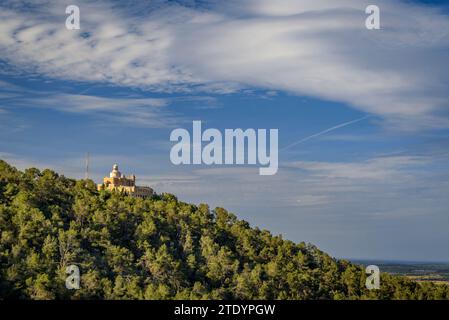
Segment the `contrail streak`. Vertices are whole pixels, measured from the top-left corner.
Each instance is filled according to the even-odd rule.
[[[309,140],[313,138],[317,137],[335,130],[361,121],[370,117],[372,116],[368,115],[367,116],[347,122],[337,125],[317,133],[304,138],[289,145],[281,149],[281,151],[283,151]]]

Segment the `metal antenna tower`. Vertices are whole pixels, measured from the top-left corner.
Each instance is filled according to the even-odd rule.
[[[85,179],[89,179],[89,167],[90,157],[89,153],[86,154],[85,163]]]

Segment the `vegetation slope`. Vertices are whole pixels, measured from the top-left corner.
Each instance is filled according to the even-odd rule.
[[[211,210],[206,204],[194,205],[182,202],[172,195],[164,194],[146,200],[134,198],[116,192],[98,191],[93,181],[69,179],[50,170],[28,169],[22,172],[0,160],[0,299],[449,299],[449,286],[437,286],[430,283],[420,284],[404,278],[381,274],[381,290],[366,290],[365,285],[366,276],[362,267],[343,260],[336,260],[312,245],[303,243],[297,244],[249,225],[221,207]],[[67,265],[77,264],[81,273],[81,289],[69,291],[65,285]]]

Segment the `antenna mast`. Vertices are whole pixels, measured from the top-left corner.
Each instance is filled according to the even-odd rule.
[[[86,154],[85,165],[86,165],[85,170],[85,179],[89,179],[89,167],[90,157],[89,153]]]

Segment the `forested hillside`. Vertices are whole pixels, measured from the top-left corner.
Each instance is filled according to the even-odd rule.
[[[292,242],[250,226],[222,208],[211,210],[205,203],[197,206],[179,201],[175,196],[167,194],[144,200],[106,191],[97,191],[93,181],[69,179],[50,170],[27,169],[22,173],[0,159],[0,298],[55,299],[448,299],[449,292],[448,286],[416,283],[403,278],[381,274],[381,290],[366,290],[365,284],[366,277],[362,268],[346,261],[336,260],[309,244]],[[69,290],[65,287],[66,267],[72,264],[79,266],[81,273],[81,289]]]

